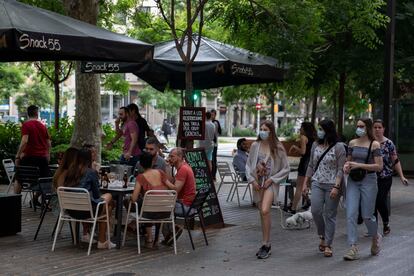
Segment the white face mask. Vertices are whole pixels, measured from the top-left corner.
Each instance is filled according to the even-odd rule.
[[[319,139],[324,139],[325,137],[325,131],[321,130],[318,129],[317,131],[317,135]]]
[[[269,136],[269,131],[259,131],[259,137],[263,140],[267,140]]]
[[[362,137],[366,135],[366,133],[365,128],[360,128],[360,127],[356,129],[356,132],[355,132],[358,137]]]

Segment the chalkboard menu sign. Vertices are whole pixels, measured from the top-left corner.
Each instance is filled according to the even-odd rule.
[[[210,171],[208,167],[207,158],[204,149],[200,148],[190,149],[185,151],[185,159],[192,169],[196,180],[196,187],[197,191],[200,189],[207,188],[210,190],[210,194],[207,198],[202,210],[202,213],[204,220],[205,225],[214,225],[220,227],[224,227],[224,222],[222,214],[217,195]]]
[[[180,107],[180,112],[179,137],[180,139],[195,140],[204,140],[205,130],[205,107]]]

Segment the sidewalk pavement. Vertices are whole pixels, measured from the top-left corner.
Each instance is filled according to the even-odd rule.
[[[272,256],[265,260],[258,260],[255,255],[261,243],[261,229],[257,210],[252,207],[249,200],[242,201],[240,208],[236,201],[226,202],[228,187],[222,188],[219,197],[225,221],[228,226],[222,229],[208,229],[209,246],[205,245],[200,230],[193,231],[196,249],[192,250],[186,231],[178,241],[178,255],[174,255],[172,248],[161,246],[159,250],[143,249],[142,254],[137,256],[135,237],[129,237],[125,246],[119,250],[99,250],[93,248],[90,256],[86,257],[87,243],[77,247],[71,244],[68,226],[64,227],[61,235],[58,239],[55,252],[51,252],[52,241],[50,237],[56,218],[48,212],[37,241],[32,240],[39,221],[39,210],[36,214],[32,209],[23,206],[22,232],[14,236],[0,238],[0,275],[192,275],[249,275],[388,275],[399,276],[414,275],[414,255],[412,251],[414,247],[414,229],[412,213],[414,209],[414,186],[403,187],[395,178],[392,193],[391,234],[383,239],[383,249],[378,256],[370,256],[370,238],[363,237],[365,226],[359,226],[360,248],[361,260],[346,262],[341,258],[348,248],[346,241],[345,211],[339,208],[337,230],[333,246],[334,256],[326,259],[318,250],[318,239],[315,227],[305,230],[283,230],[279,223],[280,214],[278,210],[272,208]]]

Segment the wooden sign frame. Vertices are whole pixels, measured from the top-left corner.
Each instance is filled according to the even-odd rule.
[[[178,139],[195,140],[204,140],[205,136],[205,121],[206,107],[180,107],[180,114],[178,134]],[[201,129],[201,133],[197,130],[198,135],[192,133],[193,129],[199,126]],[[202,116],[200,120],[190,120],[193,116],[194,118]],[[186,130],[187,127],[190,130]]]
[[[204,184],[208,183],[210,194],[203,208],[204,211],[202,213],[204,222],[206,226],[217,227],[224,228],[224,221],[220,205],[214,183],[212,177],[211,173],[208,167],[207,158],[206,154],[203,148],[197,148],[193,149],[188,149],[184,151],[184,157],[186,161],[192,169],[196,180],[196,189],[204,188],[205,186],[197,187],[197,183],[204,182]],[[206,213],[212,213],[208,216],[203,215]],[[197,166],[194,166],[194,163],[197,163]],[[195,153],[194,155],[191,153]],[[199,168],[203,168],[202,170]]]

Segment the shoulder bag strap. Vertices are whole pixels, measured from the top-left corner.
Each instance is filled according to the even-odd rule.
[[[336,141],[335,143],[329,146],[327,150],[325,150],[319,159],[316,166],[314,170],[314,174],[316,172],[318,168],[320,163],[325,156],[329,151],[331,149],[336,145]]]
[[[368,164],[369,159],[371,152],[371,148],[373,143],[373,139],[370,143],[368,150],[368,152],[365,162],[365,164]]]

